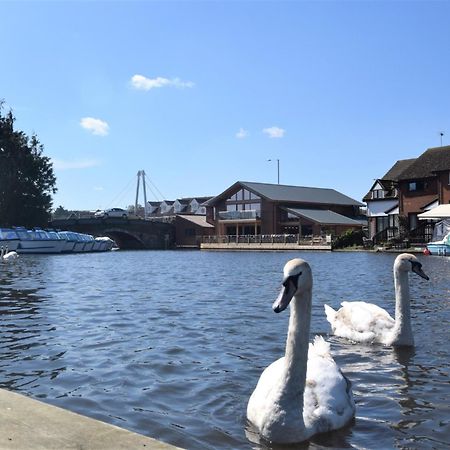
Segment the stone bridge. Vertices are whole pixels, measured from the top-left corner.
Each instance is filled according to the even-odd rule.
[[[174,248],[175,244],[175,227],[173,223],[153,220],[147,220],[135,218],[86,218],[60,219],[54,220],[50,223],[50,227],[60,230],[65,230],[83,233],[90,234],[96,237],[101,236],[107,236],[114,240],[120,249],[165,249]]]

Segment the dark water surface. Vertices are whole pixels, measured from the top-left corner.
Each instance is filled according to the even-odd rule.
[[[120,251],[100,254],[22,256],[16,263],[0,264],[0,387],[20,392],[59,406],[189,449],[236,449],[265,448],[247,428],[245,415],[247,402],[263,369],[283,354],[289,313],[274,314],[270,307],[280,288],[282,266],[288,260],[299,255],[311,263],[314,276],[312,334],[328,334],[329,328],[322,308],[325,302],[335,307],[344,299],[362,299],[376,303],[394,314],[392,267],[395,255],[360,253],[263,253]],[[330,341],[335,359],[352,382],[357,408],[355,423],[346,429],[315,438],[312,443],[291,448],[426,449],[450,448],[450,383],[449,379],[450,301],[450,257],[420,257],[430,282],[410,275],[413,327],[416,343],[414,350],[397,350],[377,345],[353,345],[339,338],[324,336]]]

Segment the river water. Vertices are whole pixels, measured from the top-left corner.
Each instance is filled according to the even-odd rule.
[[[322,334],[330,343],[335,360],[352,382],[357,409],[355,422],[345,429],[317,437],[310,443],[290,448],[427,449],[450,448],[450,380],[449,376],[450,304],[450,257],[420,257],[430,282],[411,273],[412,319],[416,345],[412,350],[396,350],[378,345],[356,345],[330,335],[323,309],[324,302],[337,307],[341,301],[362,299],[376,303],[394,314],[392,265],[396,255],[379,253],[277,252],[119,251],[97,254],[22,256],[15,263],[0,263],[0,387],[16,391],[64,408],[89,416],[189,449],[267,449],[247,425],[245,415],[247,402],[264,367],[283,355],[289,311],[274,315],[271,305],[279,291],[283,266],[287,260],[299,256],[310,262],[314,276],[311,336]]]

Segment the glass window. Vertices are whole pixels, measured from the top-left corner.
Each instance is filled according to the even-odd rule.
[[[249,199],[252,200],[260,200],[260,197],[257,195],[251,192],[249,192],[250,196]]]

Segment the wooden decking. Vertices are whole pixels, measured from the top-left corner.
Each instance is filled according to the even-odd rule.
[[[243,235],[241,236],[204,236],[203,241],[200,245],[200,249],[207,250],[272,250],[276,251],[283,250],[319,250],[332,251],[331,237],[312,236],[306,237],[300,237],[297,235]]]

